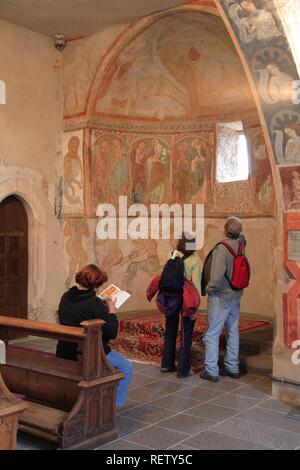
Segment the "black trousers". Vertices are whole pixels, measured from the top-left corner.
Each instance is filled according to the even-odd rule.
[[[191,364],[191,355],[192,337],[195,321],[191,321],[188,317],[184,317],[181,321],[182,326],[181,331],[179,359],[177,369],[177,375],[184,377],[189,375]],[[179,311],[177,314],[173,314],[166,316],[165,331],[165,336],[161,367],[164,368],[169,368],[174,367],[175,363],[176,343],[177,336],[180,317],[181,317]]]

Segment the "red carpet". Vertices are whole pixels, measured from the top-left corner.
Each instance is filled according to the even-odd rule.
[[[120,320],[120,325],[118,337],[113,343],[113,347],[119,352],[129,358],[137,360],[155,363],[160,363],[162,353],[164,333],[164,324],[165,318],[163,314],[157,313],[152,313],[148,315],[137,317],[128,318],[125,320]],[[204,348],[202,342],[202,336],[205,331],[206,319],[206,315],[201,313],[199,318],[196,323],[193,336],[192,353],[192,363],[194,367],[201,368],[204,357]],[[248,331],[268,325],[268,322],[241,318],[239,324],[239,329],[240,333]],[[225,330],[220,339],[220,349],[224,351]],[[179,334],[178,336],[178,345],[179,343]]]

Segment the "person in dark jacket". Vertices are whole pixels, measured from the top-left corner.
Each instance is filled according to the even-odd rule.
[[[59,322],[64,325],[71,326],[80,326],[80,323],[86,320],[99,319],[104,320],[105,323],[102,328],[102,338],[104,350],[107,358],[111,365],[119,370],[125,375],[124,379],[119,382],[117,388],[117,406],[120,407],[124,405],[127,396],[128,386],[132,376],[132,363],[115,351],[110,348],[109,341],[117,337],[118,329],[118,321],[114,303],[111,299],[104,301],[98,297],[96,291],[101,285],[107,281],[107,275],[94,265],[90,264],[81,269],[76,275],[75,278],[77,285],[71,288],[62,295],[58,310]],[[56,356],[62,358],[75,361],[78,361],[77,350],[77,343],[72,343],[63,341],[59,341],[57,345]]]

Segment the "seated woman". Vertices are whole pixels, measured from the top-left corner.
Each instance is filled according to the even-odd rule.
[[[59,320],[61,324],[69,326],[80,326],[80,323],[86,320],[99,319],[104,320],[105,324],[102,329],[102,338],[104,350],[107,358],[111,365],[124,374],[124,379],[119,382],[117,388],[117,407],[121,407],[125,404],[128,388],[132,375],[132,363],[117,352],[112,350],[109,345],[109,340],[116,338],[118,331],[118,320],[116,314],[115,306],[112,300],[103,301],[97,295],[96,290],[108,279],[106,273],[102,272],[96,265],[91,264],[86,266],[77,273],[75,277],[77,285],[71,288],[62,296],[58,310]],[[62,358],[77,361],[77,343],[72,343],[63,341],[59,341],[57,347],[56,356]]]

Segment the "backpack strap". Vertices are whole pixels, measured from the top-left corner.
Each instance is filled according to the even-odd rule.
[[[241,242],[239,242],[238,253],[239,254],[236,254],[232,247],[226,241],[222,241],[217,244],[217,245],[221,245],[220,244],[226,247],[234,257],[241,256],[243,253],[243,247]]]

